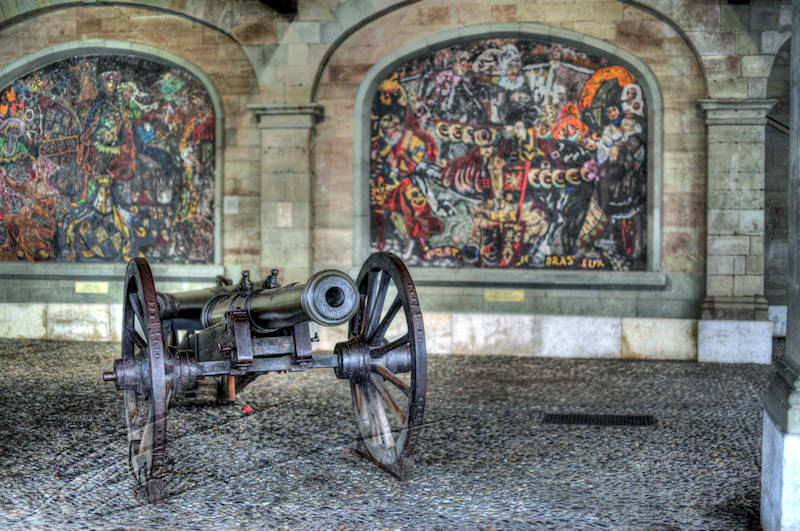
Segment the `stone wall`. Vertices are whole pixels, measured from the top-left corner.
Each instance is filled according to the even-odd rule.
[[[223,105],[224,133],[221,201],[224,205],[222,267],[234,277],[243,266],[262,273],[271,266],[287,266],[287,281],[318,267],[334,265],[355,273],[368,243],[359,236],[357,199],[360,193],[354,143],[365,112],[357,94],[374,66],[402,50],[438,46],[437,36],[466,34],[479,25],[524,36],[537,33],[591,43],[630,56],[645,66],[660,97],[658,138],[650,151],[658,160],[657,192],[650,211],[660,252],[644,276],[579,278],[551,276],[507,278],[488,269],[475,277],[450,279],[419,273],[423,306],[455,342],[471,315],[547,315],[608,317],[620,321],[620,339],[637,326],[631,319],[642,319],[643,329],[684,330],[686,339],[698,335],[684,322],[698,319],[704,295],[714,295],[711,314],[719,320],[724,304],[748,306],[743,314],[762,319],[756,310],[764,294],[764,255],[779,252],[781,242],[764,244],[764,160],[762,115],[746,125],[757,135],[744,147],[735,136],[712,141],[710,115],[698,109],[698,101],[757,101],[757,109],[766,109],[776,86],[768,82],[774,56],[786,40],[791,26],[789,2],[752,1],[747,5],[732,5],[723,0],[464,0],[300,0],[296,17],[284,17],[257,0],[177,2],[165,0],[95,2],[45,1],[4,3],[0,12],[1,70],[46,50],[87,41],[145,46],[186,60],[208,76]],[[115,303],[111,296],[51,294],[41,281],[39,288],[9,286],[5,301]],[[728,176],[720,164],[732,150],[745,150],[748,166]],[[771,209],[781,192],[767,184],[768,219],[778,220]],[[767,154],[767,175],[779,166],[776,156]],[[287,113],[310,117],[284,122],[273,117]],[[619,340],[619,352],[638,341],[629,334],[630,340]],[[711,206],[726,197],[745,203]],[[678,319],[670,326],[660,324],[662,319]],[[5,283],[18,273],[8,270]]]
[[[599,291],[527,290],[525,304],[487,303],[481,290],[461,288],[443,294],[444,288],[430,289],[431,309],[448,310],[464,305],[494,312],[525,312],[660,317],[697,317],[698,309],[694,302],[700,294],[697,279],[705,269],[705,259],[706,153],[704,123],[695,111],[696,102],[707,94],[700,64],[685,41],[669,24],[641,9],[612,1],[580,2],[581,6],[549,3],[509,2],[499,5],[487,5],[481,2],[437,2],[435,6],[424,2],[393,12],[359,29],[336,50],[322,76],[318,94],[327,116],[317,129],[317,196],[315,200],[315,260],[350,268],[359,258],[352,256],[354,183],[351,168],[359,162],[352,160],[351,150],[342,150],[356,139],[354,128],[363,117],[355,115],[355,99],[368,71],[379,61],[399,48],[423,41],[435,48],[436,35],[479,21],[493,23],[498,28],[521,21],[583,34],[609,43],[642,59],[653,73],[663,98],[663,193],[662,262],[654,266],[670,275],[669,287],[662,291]]]

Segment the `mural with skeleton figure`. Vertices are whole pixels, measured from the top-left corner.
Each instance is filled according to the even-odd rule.
[[[156,262],[212,262],[214,245],[214,166],[215,115],[208,93],[197,79],[182,70],[136,57],[110,55],[73,58],[52,64],[12,82],[0,92],[0,261],[120,262],[139,255]]]
[[[461,43],[413,60],[395,69],[379,84],[371,106],[370,175],[371,249],[395,251],[413,266],[519,268],[638,270],[646,269],[647,175],[647,103],[635,74],[612,59],[556,43],[527,39],[505,38]]]

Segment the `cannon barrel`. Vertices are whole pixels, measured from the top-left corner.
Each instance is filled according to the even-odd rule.
[[[177,318],[200,320],[203,327],[209,327],[224,321],[226,313],[236,308],[240,308],[248,312],[251,324],[256,332],[269,332],[306,321],[312,321],[325,326],[334,326],[346,323],[354,316],[359,304],[359,296],[356,286],[347,274],[334,270],[323,270],[311,276],[307,281],[274,288],[265,288],[248,291],[239,290],[235,285],[175,294],[159,294],[159,305],[162,319]]]
[[[205,306],[212,299],[223,294],[233,294],[237,292],[237,286],[233,285],[175,293],[168,293],[158,292],[157,295],[161,320],[179,318],[193,320],[200,320]]]

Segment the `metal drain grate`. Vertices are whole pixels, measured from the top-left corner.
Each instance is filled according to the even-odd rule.
[[[541,424],[591,425],[604,426],[650,426],[655,424],[655,420],[653,416],[649,415],[620,415],[598,414],[577,414],[545,413]]]

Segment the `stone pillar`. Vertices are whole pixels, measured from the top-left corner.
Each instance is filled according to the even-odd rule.
[[[765,398],[765,406],[762,449],[761,522],[765,531],[777,530],[800,529],[800,264],[798,264],[800,239],[800,60],[800,0],[793,0],[791,57],[790,114],[790,166],[788,207],[789,217],[789,285],[786,345],[786,357],[776,362],[776,372],[772,374]]]
[[[701,306],[701,320],[698,326],[698,360],[770,363],[771,349],[771,325],[769,321],[768,305],[764,295],[764,174],[766,116],[775,100],[747,99],[743,100],[701,100],[698,105],[706,114],[708,154],[706,285],[706,295]]]
[[[260,273],[262,278],[272,267],[281,269],[281,282],[303,281],[310,275],[313,267],[313,225],[312,202],[313,162],[313,143],[315,126],[323,114],[322,106],[315,104],[302,105],[247,105],[256,116],[261,132],[261,212]]]

